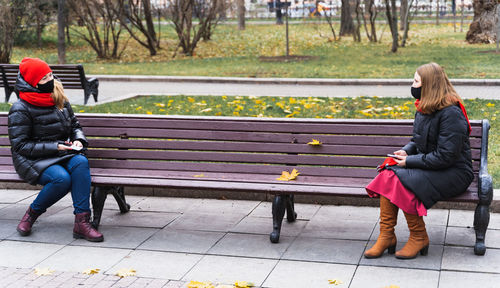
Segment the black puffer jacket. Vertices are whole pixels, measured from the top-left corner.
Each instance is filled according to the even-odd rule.
[[[468,126],[467,121],[459,106],[450,106],[430,114],[424,114],[417,112],[415,116],[413,135],[412,141],[403,148],[409,155],[406,159],[406,167],[391,166],[389,169],[393,170],[405,187],[415,193],[427,209],[431,207],[438,201],[456,196],[464,192],[473,180],[473,175]]]
[[[70,151],[59,151],[57,148],[59,143],[67,140],[72,141],[79,140],[86,148],[88,144],[86,138],[78,121],[73,112],[70,104],[66,102],[63,109],[61,110],[54,106],[46,107],[35,106],[23,100],[19,100],[10,108],[8,119],[8,129],[11,146],[12,157],[15,168],[20,177],[32,185],[36,184],[41,173],[48,167],[63,160],[71,158],[76,152]]]

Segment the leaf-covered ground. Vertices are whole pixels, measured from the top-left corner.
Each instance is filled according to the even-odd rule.
[[[451,24],[436,25],[424,24],[416,24],[411,26],[407,47],[399,49],[397,53],[390,53],[391,38],[388,27],[384,24],[378,24],[378,36],[383,40],[379,43],[369,43],[362,32],[363,39],[361,43],[353,42],[352,37],[344,37],[339,41],[332,41],[330,29],[327,24],[313,24],[305,23],[290,26],[290,54],[318,56],[315,60],[283,63],[269,63],[259,61],[259,56],[277,56],[285,54],[285,27],[274,25],[247,25],[247,30],[239,31],[236,25],[218,25],[210,41],[200,43],[193,57],[186,57],[179,54],[173,58],[177,42],[172,26],[168,25],[161,25],[161,49],[156,56],[150,57],[147,49],[130,40],[120,60],[109,60],[97,59],[92,49],[84,42],[73,35],[71,44],[67,49],[67,63],[83,63],[87,73],[94,74],[180,75],[262,77],[361,78],[411,78],[415,70],[419,65],[433,61],[442,64],[451,78],[500,78],[500,54],[482,52],[495,50],[495,44],[471,45],[464,41],[468,26],[464,26],[464,32],[454,32]],[[19,63],[24,56],[39,57],[51,63],[57,63],[56,31],[54,26],[49,26],[44,35],[45,45],[42,49],[24,46],[15,46],[11,63]],[[121,41],[125,42],[128,36],[124,35]]]

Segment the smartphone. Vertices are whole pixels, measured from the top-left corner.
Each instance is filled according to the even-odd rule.
[[[400,159],[399,158],[399,156],[397,155],[391,154],[387,154],[387,156],[394,158]]]
[[[83,147],[78,147],[80,146],[71,145],[73,146],[69,146],[73,149],[71,150],[79,151],[83,149]]]

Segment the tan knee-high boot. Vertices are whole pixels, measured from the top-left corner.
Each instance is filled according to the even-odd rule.
[[[407,221],[408,227],[410,231],[410,236],[408,241],[402,249],[396,252],[396,258],[403,259],[411,259],[416,257],[419,252],[423,256],[427,255],[428,251],[429,243],[429,239],[426,230],[424,221],[422,216],[415,215],[409,214],[405,212],[404,214]]]
[[[389,254],[394,254],[396,246],[397,240],[394,232],[394,228],[397,222],[398,207],[390,202],[390,200],[380,195],[380,233],[378,237],[377,241],[373,247],[366,251],[365,250],[364,256],[367,258],[377,258],[381,256],[387,248]]]

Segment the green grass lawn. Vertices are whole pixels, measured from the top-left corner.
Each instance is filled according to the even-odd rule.
[[[330,118],[362,118],[385,119],[410,119],[414,118],[415,108],[410,98],[386,98],[368,97],[346,98],[322,98],[254,97],[232,96],[148,96],[134,98],[122,101],[92,106],[74,106],[75,112],[84,113],[112,113],[135,114],[180,115],[227,116],[260,117]],[[489,150],[488,161],[489,173],[494,177],[494,188],[500,188],[500,122],[499,113],[500,101],[484,100],[465,100],[470,120],[489,119],[491,126],[489,141]],[[0,109],[6,112],[11,105],[1,103]]]
[[[239,31],[235,25],[221,25],[217,27],[211,41],[200,43],[193,58],[179,55],[173,59],[173,51],[177,44],[172,26],[164,24],[161,28],[161,48],[157,56],[151,57],[145,48],[130,40],[121,60],[109,60],[97,59],[94,53],[87,44],[73,35],[72,44],[67,49],[67,63],[83,63],[87,74],[177,75],[257,77],[338,78],[411,78],[415,70],[419,65],[433,61],[443,65],[451,78],[500,78],[500,54],[482,52],[495,50],[495,44],[471,45],[464,42],[467,25],[462,33],[454,32],[451,24],[436,25],[426,24],[412,24],[407,47],[399,49],[397,53],[390,53],[391,38],[389,28],[384,24],[378,25],[378,34],[383,40],[379,43],[369,43],[364,36],[361,43],[352,42],[352,37],[343,37],[341,41],[333,41],[327,24],[303,24],[290,26],[290,54],[318,56],[315,60],[300,62],[270,63],[260,61],[258,56],[276,56],[285,54],[285,26],[269,25],[247,25],[247,30]],[[50,26],[44,35],[45,46],[41,49],[25,46],[14,47],[12,63],[19,63],[24,56],[39,57],[51,63],[57,63],[56,34],[55,27]]]

